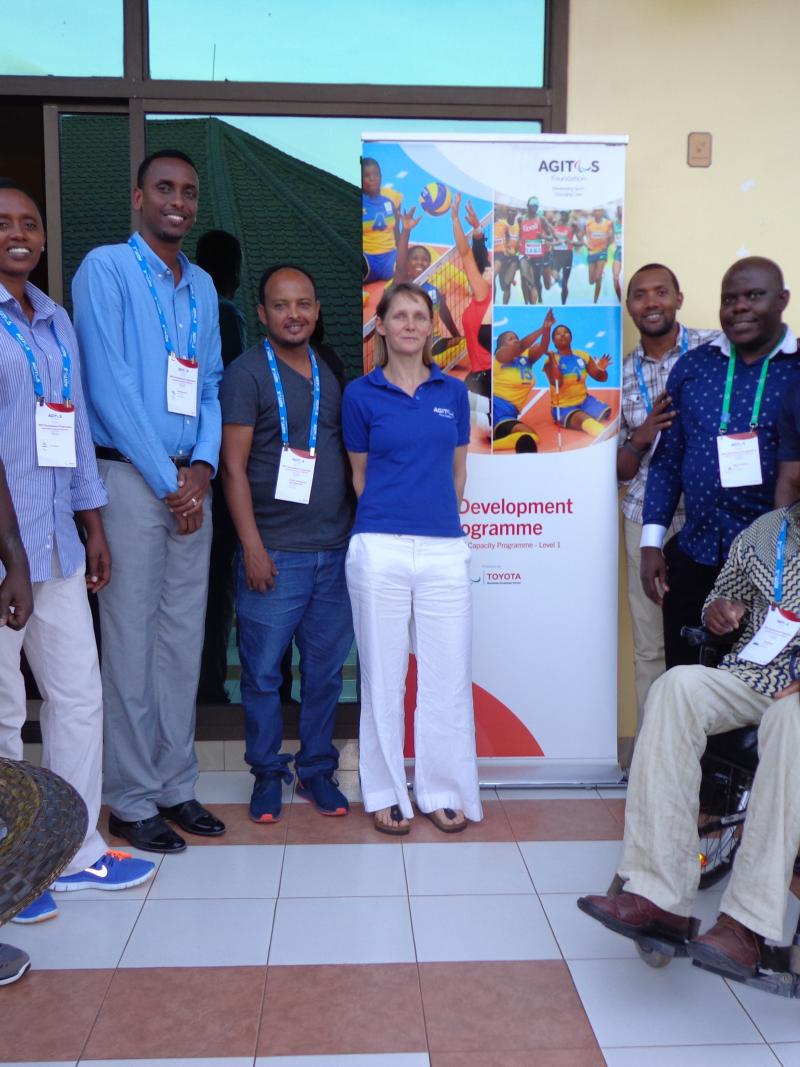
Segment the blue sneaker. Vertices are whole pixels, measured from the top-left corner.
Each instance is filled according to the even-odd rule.
[[[282,783],[290,784],[294,778],[290,772],[285,771],[263,775],[256,775],[249,807],[249,816],[252,821],[265,824],[276,823],[280,819],[282,804]]]
[[[32,924],[42,922],[57,917],[58,911],[57,905],[49,891],[45,891],[25,908],[14,916],[11,921],[20,924]]]
[[[133,857],[127,853],[115,850],[110,850],[105,853],[91,866],[74,874],[58,877],[50,887],[57,892],[66,892],[93,888],[104,890],[121,890],[139,885],[151,878],[155,870],[155,864],[149,861]]]
[[[348,814],[349,808],[349,802],[344,794],[338,788],[338,781],[329,775],[318,774],[301,781],[299,777],[297,791],[298,795],[311,801],[320,813],[327,816],[343,816]]]

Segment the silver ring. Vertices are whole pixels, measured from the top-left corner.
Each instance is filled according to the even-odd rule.
[[[198,502],[193,496],[190,501],[193,507],[197,507],[198,506]]]

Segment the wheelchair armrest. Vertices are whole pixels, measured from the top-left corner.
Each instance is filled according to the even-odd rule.
[[[732,647],[740,634],[740,628],[734,632],[722,635],[715,634],[703,626],[694,627],[684,626],[681,630],[681,636],[692,647],[706,647],[715,649],[723,653]]]

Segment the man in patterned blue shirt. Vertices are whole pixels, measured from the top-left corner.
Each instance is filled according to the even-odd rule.
[[[696,654],[679,635],[683,625],[699,625],[701,608],[726,558],[733,538],[755,519],[772,507],[777,473],[778,451],[777,421],[783,395],[800,377],[797,338],[781,319],[790,298],[780,268],[772,260],[750,256],[732,265],[722,279],[720,317],[723,334],[682,357],[668,377],[667,390],[677,415],[664,431],[650,465],[645,494],[642,539],[642,580],[646,594],[663,607],[666,667],[698,661]],[[681,531],[661,548],[683,492],[687,519]]]

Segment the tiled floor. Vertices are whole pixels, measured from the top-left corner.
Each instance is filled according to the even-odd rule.
[[[36,927],[10,926],[0,936],[30,952],[34,968],[21,982],[0,990],[0,1063],[223,1067],[669,1067],[800,1067],[800,1007],[715,977],[680,961],[655,971],[639,961],[632,943],[607,931],[576,910],[576,896],[606,888],[617,866],[625,801],[618,791],[485,792],[486,820],[462,836],[444,837],[427,820],[416,818],[409,838],[394,839],[377,836],[357,802],[347,819],[325,819],[287,790],[284,819],[275,827],[256,826],[246,818],[251,776],[233,770],[202,773],[199,795],[227,820],[229,833],[162,860],[151,884],[120,893],[87,892],[58,896],[59,919]],[[699,897],[697,911],[707,925],[716,913],[721,886]],[[341,775],[354,801],[359,799],[354,771]]]

